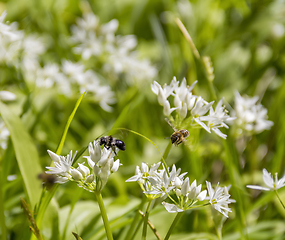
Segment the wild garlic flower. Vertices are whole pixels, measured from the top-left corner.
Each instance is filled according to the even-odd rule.
[[[275,173],[274,177],[274,179],[270,172],[269,174],[268,172],[264,167],[263,172],[263,180],[266,186],[268,187],[264,187],[256,185],[248,185],[245,187],[258,190],[271,191],[277,190],[285,186],[285,173],[284,176],[280,179],[278,181],[278,173]]]
[[[8,138],[9,140],[10,133],[2,119],[0,117],[0,148],[5,149],[7,148],[7,144]]]
[[[164,115],[168,118],[175,128],[180,129],[183,127],[188,126],[196,127],[198,126],[203,128],[210,133],[212,130],[219,136],[225,139],[226,135],[221,132],[220,129],[222,127],[228,128],[226,122],[231,121],[235,118],[229,116],[224,106],[222,106],[223,102],[223,98],[219,101],[215,110],[213,108],[214,101],[210,102],[205,101],[201,96],[197,96],[193,95],[192,91],[197,82],[196,80],[191,86],[187,86],[186,79],[183,79],[180,85],[175,76],[169,85],[165,84],[163,87],[155,81],[151,86],[152,91],[158,96],[158,101],[160,105],[164,107],[163,111]],[[173,108],[168,99],[171,95],[173,98]],[[172,115],[173,111],[176,113],[174,117]]]
[[[136,167],[135,175],[130,178],[126,180],[126,182],[130,182],[137,181],[140,186],[142,190],[148,199],[153,199],[158,198],[162,195],[159,193],[160,194],[154,193],[155,194],[149,193],[153,190],[155,190],[155,189],[153,185],[149,180],[149,177],[157,176],[158,172],[157,168],[158,169],[161,163],[154,164],[149,168],[147,164],[143,162],[141,165],[141,167],[137,166]]]
[[[8,65],[12,65],[17,67],[19,63],[19,56],[21,52],[22,46],[22,39],[24,38],[24,34],[23,31],[17,30],[17,23],[13,22],[14,23],[6,23],[5,20],[7,14],[6,10],[1,14],[0,19],[0,62],[4,62]]]
[[[232,114],[237,118],[233,123],[236,130],[236,134],[241,135],[243,134],[250,135],[259,133],[265,130],[269,130],[272,126],[273,122],[268,120],[267,109],[258,102],[258,96],[252,97],[247,96],[243,97],[237,92],[235,94],[235,108]]]
[[[118,20],[114,19],[105,24],[100,24],[97,16],[90,12],[91,13],[84,13],[82,18],[77,19],[77,25],[72,26],[72,35],[71,39],[76,45],[73,49],[75,54],[80,54],[83,59],[87,60],[93,57],[101,58],[107,60],[102,63],[103,67],[102,69],[115,80],[117,80],[123,75],[128,84],[132,84],[144,81],[145,80],[153,79],[157,74],[157,69],[153,67],[147,59],[140,60],[137,53],[134,49],[137,44],[137,40],[134,35],[116,36],[115,33],[117,31],[119,24]]]
[[[202,187],[201,183],[198,187],[197,184],[196,180],[193,181],[190,186],[189,179],[188,177],[183,180],[183,181],[176,179],[175,189],[174,187],[173,192],[175,195],[175,201],[172,197],[170,198],[174,203],[161,202],[169,213],[182,212],[189,209],[197,205],[195,205],[198,201],[202,201],[206,198],[207,192],[206,190],[201,191]]]
[[[152,200],[158,198],[166,199],[168,197],[173,203],[162,202],[166,210],[171,213],[176,212],[181,212],[191,208],[196,203],[205,199],[207,192],[206,190],[202,191],[201,190],[202,185],[197,186],[196,179],[190,186],[188,178],[184,179],[186,172],[181,174],[181,169],[176,169],[175,164],[172,167],[171,173],[164,168],[162,169],[158,169],[161,163],[159,163],[152,165],[150,169],[148,167],[146,163],[142,163],[141,168],[137,165],[136,171],[136,175],[126,180],[126,182],[137,181],[147,198]]]
[[[110,148],[110,149],[105,148],[105,147],[101,150],[100,145],[98,140],[91,143],[90,142],[88,147],[89,155],[90,156],[85,156],[88,162],[89,167],[93,169],[94,177],[94,181],[90,184],[89,185],[91,191],[101,192],[104,187],[106,184],[110,175],[111,174],[117,171],[122,164],[121,164],[119,158],[115,161],[114,159],[115,155],[114,151]]]
[[[228,218],[228,212],[232,212],[231,209],[227,205],[236,201],[232,199],[230,199],[230,195],[228,192],[229,188],[225,187],[223,188],[219,186],[219,182],[217,185],[215,189],[213,189],[211,183],[207,181],[206,181],[209,197],[205,198],[208,199],[213,208]]]
[[[76,168],[72,166],[74,159],[76,155],[72,156],[72,150],[66,157],[58,155],[49,150],[47,151],[54,162],[55,167],[45,167],[50,171],[46,171],[47,174],[54,174],[56,177],[56,183],[64,183],[68,181],[75,181],[79,187],[81,187],[88,191],[93,192],[101,192],[107,182],[110,175],[118,170],[121,164],[119,159],[114,160],[115,153],[110,149],[105,149],[105,146],[102,150],[98,141],[94,141],[94,143],[89,143],[88,149],[89,151],[89,156],[85,156],[88,162],[88,166],[85,166],[84,163],[78,163],[78,167]]]
[[[66,156],[62,156],[58,155],[53,152],[49,150],[47,150],[48,153],[52,160],[53,160],[55,167],[46,167],[49,171],[44,172],[47,174],[52,174],[56,175],[57,179],[56,178],[56,183],[64,183],[72,179],[73,178],[72,173],[73,168],[72,165],[77,152],[72,156],[72,149],[68,155]]]

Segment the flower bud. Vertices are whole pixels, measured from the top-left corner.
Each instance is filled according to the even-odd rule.
[[[98,141],[94,141],[93,145],[92,145],[92,142],[89,143],[88,148],[89,154],[93,162],[96,163],[100,160],[101,156],[101,150],[100,145]],[[95,145],[94,146],[94,147],[92,146]]]
[[[206,197],[207,193],[207,190],[204,190],[200,193],[199,194],[197,197],[197,198],[199,201],[203,201]]]
[[[158,93],[158,101],[161,106],[163,106],[165,101],[166,101],[166,98],[164,93],[161,87],[160,86]]]
[[[88,183],[92,183],[94,180],[94,175],[93,174],[89,174],[91,175],[87,176],[86,181]]]
[[[111,172],[115,172],[120,168],[118,167],[122,164],[120,164],[120,160],[118,158],[113,164],[111,168]]]
[[[93,170],[94,174],[99,177],[100,177],[101,172],[101,168],[100,168],[96,165],[94,165]]]
[[[79,168],[78,166],[77,170],[79,171],[80,171],[80,172],[84,177],[90,174],[90,172],[89,168],[85,166],[82,164],[78,163]]]
[[[81,173],[76,169],[71,169],[71,174],[74,179],[74,180],[78,181],[82,179],[83,177]]]
[[[179,112],[179,114],[182,119],[186,118],[187,114],[187,104],[185,103],[183,103],[183,105]]]
[[[49,155],[53,161],[54,162],[55,162],[59,163],[60,161],[60,156],[49,150],[47,150],[47,151]]]

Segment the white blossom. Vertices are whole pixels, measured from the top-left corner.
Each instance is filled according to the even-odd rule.
[[[50,171],[46,171],[46,174],[53,174],[57,176],[57,181],[55,182],[63,183],[71,179],[71,172],[73,168],[72,167],[73,162],[77,152],[72,156],[72,149],[68,155],[66,156],[60,156],[56,154],[49,150],[48,149],[48,154],[49,154],[54,163],[55,167],[45,167]]]
[[[7,142],[10,135],[10,133],[2,119],[0,117],[0,148],[5,149],[7,148]]]
[[[235,128],[238,135],[244,134],[248,134],[250,135],[255,133],[259,133],[265,130],[269,130],[273,124],[273,122],[268,120],[267,109],[262,106],[258,101],[258,96],[252,97],[252,98],[247,96],[243,97],[237,92],[235,94],[235,108],[232,114],[237,118],[233,123]]]
[[[211,183],[207,181],[206,181],[209,197],[205,198],[208,199],[213,208],[221,213],[226,217],[228,218],[228,212],[231,212],[231,209],[227,205],[231,203],[236,201],[232,199],[230,199],[230,196],[228,192],[228,188],[227,187],[223,188],[219,186],[219,182],[217,185],[215,189],[213,189]]]
[[[169,85],[166,84],[162,87],[158,82],[154,81],[151,85],[151,90],[157,95],[159,104],[163,107],[163,114],[168,117],[168,121],[173,125],[174,130],[179,129],[185,125],[188,127],[200,127],[204,128],[207,132],[211,133],[211,129],[219,136],[225,139],[226,135],[219,130],[223,127],[228,128],[227,122],[231,121],[236,118],[228,116],[227,111],[223,105],[223,98],[219,101],[215,110],[212,106],[214,103],[214,101],[208,102],[200,96],[193,95],[192,91],[197,82],[196,80],[191,86],[187,86],[187,82],[185,77],[180,84],[174,76],[172,80]],[[169,98],[173,96],[173,103],[174,107],[172,107]],[[175,111],[177,113],[174,119],[171,114]]]
[[[269,174],[268,172],[264,167],[263,172],[263,180],[265,184],[268,187],[264,187],[256,185],[247,185],[247,187],[252,189],[268,191],[273,190],[277,190],[285,186],[285,173],[284,176],[280,179],[278,181],[278,174],[276,173],[275,172],[274,179],[270,172]]]

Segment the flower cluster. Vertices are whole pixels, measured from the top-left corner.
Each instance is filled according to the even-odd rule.
[[[133,35],[127,35],[123,36],[115,35],[119,25],[118,20],[114,19],[105,24],[99,24],[99,20],[97,16],[90,12],[91,13],[84,13],[82,18],[77,19],[77,25],[72,27],[72,40],[75,45],[73,49],[74,53],[81,55],[82,59],[89,60],[92,56],[98,58],[104,58],[103,67],[104,71],[111,76],[114,80],[118,80],[121,75],[124,75],[124,79],[130,84],[146,80],[153,79],[157,74],[157,69],[150,65],[149,60],[143,59],[144,60],[139,59],[137,52],[133,50],[137,44],[137,38]]]
[[[262,131],[270,129],[274,122],[268,120],[267,109],[262,106],[258,101],[259,97],[257,96],[252,97],[252,98],[247,96],[243,97],[237,92],[235,94],[235,108],[233,114],[235,115],[236,119],[234,122],[237,136],[243,134],[250,135],[262,132]]]
[[[0,117],[0,148],[5,149],[7,148],[7,142],[10,135],[10,133],[6,126],[5,125],[2,119]],[[15,94],[8,91],[0,91],[0,101],[14,101],[16,99],[16,95]]]
[[[247,187],[252,189],[268,191],[273,190],[277,190],[285,186],[285,173],[284,176],[280,179],[278,181],[278,175],[276,172],[274,179],[271,175],[271,173],[267,173],[269,172],[265,169],[263,169],[263,180],[267,187],[264,187],[256,185],[247,185]]]
[[[160,162],[153,165],[149,168],[146,163],[142,163],[141,167],[137,166],[135,175],[127,180],[125,181],[128,182],[137,181],[147,198],[151,200],[158,198],[164,199],[168,198],[173,203],[162,202],[166,210],[171,213],[184,211],[196,207],[200,207],[211,204],[214,208],[228,218],[228,212],[232,211],[227,205],[235,201],[230,198],[227,187],[222,188],[217,185],[216,189],[214,190],[209,182],[206,182],[209,195],[207,198],[207,190],[202,190],[202,185],[197,185],[197,181],[195,180],[190,184],[188,177],[184,178],[187,173],[181,173],[181,169],[176,169],[175,165],[172,166],[171,172],[163,167],[163,169],[158,169],[161,163]],[[196,203],[204,201],[206,198],[210,201],[203,205],[196,205]]]
[[[108,149],[104,148],[102,150],[98,141],[94,141],[94,143],[89,143],[88,150],[90,155],[85,157],[87,160],[89,167],[84,165],[84,163],[78,163],[78,167],[74,168],[72,165],[76,155],[76,152],[72,157],[72,151],[66,156],[59,156],[48,149],[48,154],[49,154],[54,163],[55,167],[45,167],[50,171],[46,171],[46,174],[54,174],[56,177],[56,183],[64,183],[68,181],[75,181],[79,187],[82,187],[86,190],[93,192],[101,192],[106,184],[111,173],[116,172],[121,164],[119,159],[114,161],[115,154],[112,149]]]
[[[211,130],[215,132],[219,136],[225,139],[228,137],[219,130],[222,127],[228,128],[227,122],[234,120],[235,118],[228,115],[226,110],[223,105],[223,98],[219,101],[215,109],[211,106],[214,104],[214,101],[210,102],[205,101],[201,96],[197,96],[193,95],[192,90],[197,82],[196,80],[191,86],[187,86],[186,79],[184,78],[180,85],[175,76],[169,85],[165,84],[162,88],[161,85],[155,81],[151,86],[152,91],[158,96],[158,100],[159,104],[163,106],[163,112],[165,116],[169,118],[170,122],[176,127],[180,129],[183,124],[202,127],[211,134]],[[174,99],[173,102],[174,106],[172,108],[168,99],[171,95]],[[177,111],[175,117],[171,115],[173,111]]]

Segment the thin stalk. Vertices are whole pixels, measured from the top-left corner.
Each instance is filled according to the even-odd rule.
[[[172,146],[172,142],[170,140],[165,150],[162,159],[161,157],[161,161],[165,168],[168,175],[169,177],[169,172],[168,167],[165,161],[166,157],[167,158]]]
[[[219,240],[222,240],[222,228],[216,228],[217,234]]]
[[[132,233],[135,231],[133,231],[136,225],[137,225],[139,220],[140,220],[140,212],[139,212],[143,207],[146,201],[146,199],[147,198],[143,197],[138,209],[136,212],[135,216],[129,229],[126,236],[126,240],[130,240],[132,236]]]
[[[276,195],[284,209],[285,209],[285,206],[280,197],[276,189],[275,191],[274,191]]]
[[[95,194],[100,210],[104,225],[106,233],[107,239],[109,240],[113,240],[113,237],[109,223],[106,210],[104,205],[101,193],[95,192]]]
[[[182,216],[182,214],[185,212],[181,212],[177,213],[177,214],[172,223],[172,224],[169,229],[166,236],[165,236],[164,240],[168,240],[175,226],[178,222]]]
[[[190,47],[195,57],[203,67],[205,71],[204,73],[207,79],[209,89],[211,97],[212,98],[215,100],[217,99],[213,83],[214,78],[213,67],[212,69],[212,64],[209,57],[201,57],[189,33],[184,25],[179,18],[176,18],[175,21],[180,30],[189,44]]]
[[[158,240],[162,240],[162,239],[159,234],[157,230],[154,225],[149,221],[151,220],[148,220],[148,224],[151,229]],[[139,209],[139,214],[144,218],[145,218],[145,214],[140,210]]]
[[[141,219],[139,224],[137,226],[131,238],[130,237],[131,240],[135,239],[135,237],[139,230],[143,222],[143,219]]]
[[[2,164],[0,167],[0,173],[1,171],[0,178],[1,178],[0,181],[0,217],[2,237],[1,239],[5,240],[7,236],[6,226],[5,222],[4,205],[4,199],[3,192],[2,179],[3,181],[2,175],[3,177],[2,172]]]
[[[144,221],[142,236],[142,240],[146,240],[147,229],[148,221],[149,213],[151,206],[152,201],[149,201],[145,214]]]

